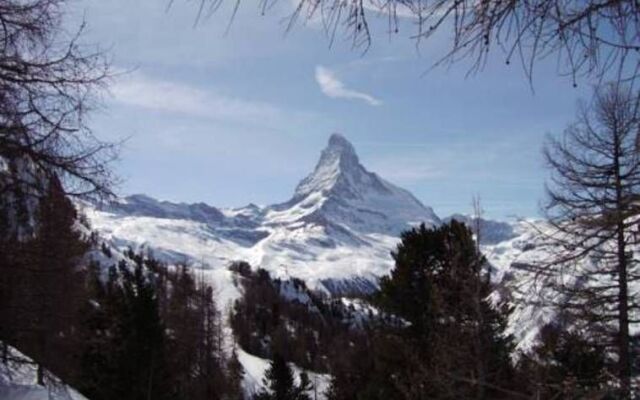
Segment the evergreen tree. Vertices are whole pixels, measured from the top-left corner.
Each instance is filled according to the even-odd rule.
[[[8,313],[10,319],[4,322],[3,336],[38,362],[37,379],[39,384],[45,384],[45,370],[51,370],[64,379],[70,379],[77,370],[75,359],[77,345],[75,333],[80,323],[80,310],[86,298],[84,290],[84,275],[80,266],[81,259],[90,246],[76,228],[77,214],[74,206],[66,197],[59,179],[54,176],[49,179],[43,196],[38,201],[38,206],[33,218],[34,234],[32,238],[8,240],[13,245],[2,258],[7,276],[3,281],[3,295],[2,304],[3,314]]]
[[[345,337],[345,341],[339,345],[331,355],[333,362],[331,373],[332,380],[326,397],[331,400],[378,400],[412,398],[404,393],[406,389],[413,387],[420,389],[419,383],[406,378],[410,376],[412,370],[419,371],[419,365],[413,362],[415,354],[406,339],[384,325],[380,325],[368,332],[349,337]]]
[[[503,334],[506,324],[506,310],[494,308],[487,299],[492,287],[486,277],[486,263],[474,242],[471,231],[463,224],[454,220],[437,228],[427,228],[423,225],[403,233],[401,242],[393,254],[395,266],[390,275],[381,280],[380,290],[376,299],[381,308],[392,316],[391,321],[410,349],[407,353],[406,363],[414,363],[407,373],[400,373],[400,379],[393,384],[402,389],[408,398],[420,398],[426,394],[434,398],[451,396],[475,399],[509,397],[510,376],[511,372],[509,354],[511,350],[510,339]],[[416,374],[419,369],[424,372]]]
[[[116,267],[110,268],[108,280],[103,288],[98,279],[94,279],[102,295],[96,297],[94,310],[87,318],[86,335],[93,336],[87,343],[83,358],[85,368],[83,378],[78,382],[79,388],[94,400],[120,399],[131,400],[163,399],[172,397],[166,357],[166,343],[165,328],[160,316],[154,282],[145,272],[141,263],[137,262],[132,271],[124,260]]]
[[[606,359],[605,346],[597,343],[582,332],[565,330],[567,328],[555,323],[545,326],[540,333],[540,341],[529,354],[523,354],[519,362],[519,366],[522,376],[527,378],[522,384],[530,387],[529,391],[534,398],[553,398],[561,400],[591,398],[606,398],[605,393],[614,393],[610,386],[611,380],[607,370],[608,366]]]
[[[114,321],[118,315],[114,306],[115,298],[113,290],[117,283],[117,275],[115,266],[109,269],[107,283],[103,282],[101,275],[101,265],[94,262],[89,265],[87,281],[89,293],[93,300],[86,304],[82,328],[80,334],[83,343],[80,361],[80,377],[75,387],[90,398],[96,400],[107,400],[114,392],[117,384],[116,373],[117,365],[113,357],[118,353],[117,348],[118,344],[111,332],[116,325]]]
[[[227,365],[228,393],[229,400],[242,400],[244,399],[242,387],[242,383],[244,375],[244,369],[238,358],[237,352],[235,345]]]
[[[169,394],[164,386],[166,382],[165,337],[165,329],[159,314],[158,304],[154,285],[146,275],[141,264],[136,264],[133,274],[125,267],[121,268],[124,278],[124,302],[126,306],[124,313],[126,324],[122,328],[123,358],[122,363],[124,380],[131,380],[131,384],[123,386],[129,388],[129,398],[134,400],[167,398]]]
[[[154,259],[128,252],[128,261],[121,261],[118,267],[111,267],[105,283],[100,277],[99,266],[92,267],[89,282],[95,300],[89,303],[84,332],[86,344],[83,359],[83,377],[75,386],[93,400],[120,399],[150,399],[194,400],[241,399],[242,368],[236,356],[227,361],[222,348],[221,323],[213,296],[213,289],[202,281],[196,281],[185,265],[173,270]]]
[[[309,400],[308,392],[312,387],[307,375],[304,372],[300,374],[300,383],[295,385],[293,371],[282,356],[275,353],[273,358],[263,380],[264,385],[266,389],[254,396],[254,400]]]

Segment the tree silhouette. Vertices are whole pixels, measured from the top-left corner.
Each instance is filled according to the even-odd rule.
[[[436,34],[444,31],[451,38],[448,48],[437,64],[451,63],[464,59],[471,59],[471,72],[480,70],[494,51],[500,51],[508,65],[514,60],[520,63],[528,77],[532,80],[535,64],[551,55],[557,57],[559,66],[566,67],[559,72],[570,75],[575,83],[578,76],[630,79],[637,76],[640,59],[638,52],[640,45],[640,6],[633,0],[622,0],[567,2],[555,0],[515,1],[463,0],[296,0],[288,28],[292,27],[299,19],[321,18],[326,34],[333,40],[337,34],[344,33],[356,48],[366,50],[372,43],[375,28],[369,23],[372,17],[381,16],[388,22],[384,33],[397,34],[402,28],[401,19],[407,18],[416,29],[410,37],[419,42],[433,40]],[[198,0],[198,19],[217,11],[225,0]],[[263,14],[273,5],[274,1],[263,0],[259,2]],[[235,14],[242,1],[231,1]]]
[[[293,372],[282,356],[278,354],[274,354],[273,358],[263,380],[266,389],[254,396],[254,400],[309,400],[307,393],[312,387],[310,382],[306,373],[302,372],[300,375],[300,380],[299,384],[295,384]]]
[[[560,139],[550,138],[545,148],[545,157],[553,174],[547,189],[546,215],[553,229],[549,238],[558,253],[537,271],[538,282],[544,285],[544,301],[559,308],[562,317],[598,336],[601,343],[609,344],[616,353],[618,360],[617,374],[620,381],[622,398],[628,398],[630,390],[631,365],[629,328],[630,312],[638,308],[637,300],[629,294],[629,282],[638,278],[638,264],[630,252],[637,242],[638,200],[640,193],[640,159],[638,155],[636,136],[640,127],[637,98],[627,86],[609,85],[596,91],[593,102],[580,108],[577,122],[569,127]]]

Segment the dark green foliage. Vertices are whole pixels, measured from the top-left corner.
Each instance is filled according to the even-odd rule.
[[[195,280],[184,265],[172,270],[155,260],[129,252],[128,257],[134,266],[124,261],[110,269],[108,279],[104,284],[98,275],[99,269],[94,267],[91,281],[95,300],[86,314],[86,346],[83,359],[83,377],[75,385],[92,400],[109,399],[207,399],[240,399],[241,368],[236,359],[229,367],[221,347],[222,335],[218,313],[213,300],[212,288]]]
[[[85,374],[79,382],[79,388],[94,400],[118,398],[135,400],[169,398],[170,393],[167,386],[168,365],[166,359],[166,347],[165,329],[160,317],[156,289],[140,263],[136,264],[132,272],[126,262],[122,262],[116,267],[111,267],[106,287],[101,287],[99,280],[94,278],[94,283],[99,286],[96,301],[95,312],[89,314],[87,320],[88,328],[86,334],[95,338],[88,337],[88,344],[83,361]]]
[[[77,370],[76,358],[77,338],[74,334],[79,328],[79,310],[85,301],[84,276],[79,264],[89,245],[75,227],[77,215],[74,206],[65,196],[59,180],[54,176],[49,181],[43,196],[37,200],[37,206],[32,214],[33,220],[28,222],[34,234],[25,236],[29,230],[6,226],[0,238],[0,263],[2,270],[0,277],[0,315],[2,319],[1,340],[15,346],[38,361],[38,382],[45,383],[45,369],[56,370],[64,379],[71,379]],[[15,198],[16,202],[22,205],[19,209],[26,207],[30,200]],[[0,218],[12,217],[10,212]],[[18,219],[27,217],[26,213]],[[20,221],[20,226],[26,222]]]
[[[580,333],[568,331],[559,326],[550,324],[544,327],[540,334],[540,343],[536,346],[531,354],[524,355],[519,363],[521,374],[529,378],[527,383],[530,394],[545,398],[553,398],[561,400],[592,398],[606,398],[607,394],[613,393],[614,389],[607,383],[611,380],[606,371],[612,366],[607,365],[605,346],[597,344]]]
[[[41,199],[4,196],[0,197],[0,332],[2,362],[7,362],[8,345],[14,346],[37,361],[38,383],[47,384],[50,372],[80,390],[93,400],[108,399],[238,399],[241,395],[241,367],[235,358],[232,379],[227,379],[227,358],[221,347],[222,338],[220,317],[214,301],[212,288],[195,279],[184,266],[174,270],[151,258],[128,251],[123,260],[109,268],[85,260],[86,251],[93,248],[109,258],[115,258],[112,249],[92,235],[86,239],[81,233],[82,225],[73,205],[66,197],[59,180],[52,177]],[[26,207],[33,210],[29,212],[19,211]],[[25,207],[16,207],[17,201]]]
[[[478,252],[470,231],[462,224],[454,222],[436,229],[428,229],[423,226],[404,233],[394,257],[396,265],[390,276],[382,280],[380,292],[374,296],[374,301],[384,312],[377,319],[370,315],[364,326],[349,321],[350,310],[331,301],[310,295],[307,305],[285,299],[281,293],[283,282],[271,279],[266,271],[251,272],[246,265],[235,266],[236,278],[244,287],[244,297],[235,304],[231,322],[240,344],[250,352],[263,357],[272,357],[276,354],[285,361],[292,361],[301,366],[331,373],[332,383],[329,395],[331,399],[341,399],[511,398],[514,372],[510,364],[511,340],[503,335],[507,310],[492,306],[486,298],[492,289],[484,273],[485,261]],[[272,372],[284,388],[290,386],[283,367]],[[265,396],[278,392],[275,386]],[[309,364],[314,359],[323,361]]]
[[[244,398],[243,394],[242,385],[242,381],[244,374],[244,370],[238,358],[237,351],[234,347],[231,356],[227,364],[227,385],[229,389],[227,394],[228,400],[241,400]]]
[[[264,383],[270,392],[269,394],[263,393],[257,396],[258,399],[275,399],[280,400],[291,399],[294,389],[294,381],[293,372],[284,359],[279,354],[275,354],[269,368],[265,374]]]
[[[329,301],[308,290],[302,281],[294,279],[287,281],[272,279],[267,271],[260,269],[254,272],[247,267],[240,268],[234,267],[235,277],[243,289],[243,296],[235,303],[230,319],[232,328],[240,346],[250,353],[265,358],[271,358],[276,353],[280,354],[284,359],[304,368],[327,373],[330,367],[327,355],[328,349],[334,348],[338,339],[345,335],[351,335],[353,321],[348,310],[338,301]],[[309,302],[301,302],[284,298],[281,294],[286,285],[286,290],[294,291],[307,298]]]
[[[469,300],[469,295],[487,295],[489,287],[480,282],[480,274],[484,261],[481,255],[477,254],[471,233],[465,225],[454,220],[450,223],[439,228],[428,229],[423,225],[417,228],[404,232],[401,237],[402,241],[392,255],[396,264],[390,275],[381,279],[380,291],[377,297],[378,303],[383,309],[409,322],[415,336],[427,340],[434,329],[442,319],[448,319],[455,323],[463,323],[466,318],[474,313],[474,302]]]
[[[393,255],[395,266],[390,275],[381,280],[380,290],[375,297],[375,303],[387,314],[377,327],[368,333],[368,341],[350,343],[347,367],[336,365],[330,397],[334,399],[375,399],[398,398],[415,399],[462,398],[491,399],[512,397],[512,370],[509,358],[511,347],[510,338],[503,335],[506,324],[506,310],[494,308],[487,299],[491,288],[484,274],[485,260],[478,252],[471,233],[464,224],[453,221],[438,228],[428,229],[423,225],[402,234],[402,241]]]
[[[119,366],[120,377],[130,384],[121,386],[129,393],[119,398],[142,399],[161,399],[169,396],[165,386],[167,370],[167,363],[165,357],[165,342],[164,327],[159,315],[158,304],[155,287],[144,274],[143,267],[137,264],[132,274],[122,265],[120,269],[123,276],[123,292],[124,296],[122,306],[123,323],[116,332],[116,336],[122,347],[122,361]]]
[[[329,299],[309,291],[301,280],[273,280],[265,270],[252,271],[247,263],[237,263],[231,268],[244,294],[234,305],[230,318],[234,334],[243,349],[272,361],[264,382],[267,390],[255,395],[256,399],[307,400],[313,387],[303,372],[297,383],[289,363],[333,376],[328,396],[332,400],[440,399],[461,398],[485,399],[540,398],[576,399],[609,393],[607,371],[611,371],[602,346],[584,336],[549,326],[543,331],[541,344],[531,356],[523,355],[516,369],[511,364],[512,340],[504,335],[508,310],[490,303],[488,297],[493,289],[486,276],[485,260],[477,249],[470,231],[462,224],[455,221],[432,230],[422,226],[406,232],[393,255],[395,266],[371,300],[381,311],[380,316],[365,315],[335,299]],[[0,242],[0,261],[6,274],[0,274],[0,333],[3,343],[15,345],[39,362],[42,380],[46,380],[45,367],[93,400],[242,399],[243,370],[235,351],[225,355],[222,344],[221,320],[214,301],[214,291],[185,266],[169,267],[154,259],[127,250],[124,260],[106,270],[95,262],[81,269],[81,260],[91,243],[108,258],[116,258],[109,246],[82,237],[75,228],[77,214],[55,180],[38,208],[38,222],[32,238],[23,242],[6,234]],[[300,295],[304,301],[287,298],[284,293]],[[0,223],[0,230],[10,231]]]
[[[310,400],[307,392],[312,390],[312,386],[305,372],[300,374],[300,381],[297,385],[294,380],[293,372],[283,357],[276,353],[270,364],[269,369],[265,372],[264,384],[267,389],[255,395],[253,400]]]
[[[331,352],[332,366],[332,379],[327,398],[334,400],[347,400],[400,399],[405,398],[400,381],[409,376],[412,365],[411,360],[413,356],[404,338],[391,332],[388,328],[381,326],[366,332],[362,332],[348,339]]]

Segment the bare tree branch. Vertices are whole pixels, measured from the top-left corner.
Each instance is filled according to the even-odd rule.
[[[100,50],[81,44],[80,39],[84,29],[84,23],[75,32],[69,33],[61,28],[61,20],[66,0],[0,0],[0,158],[10,165],[27,162],[41,174],[50,177],[55,175],[62,179],[68,194],[78,196],[109,196],[116,180],[108,165],[117,155],[117,144],[104,142],[95,137],[87,124],[87,114],[99,105],[100,96],[110,78],[109,61]],[[18,185],[31,186],[38,180],[33,177],[25,178],[25,170],[11,172],[9,167],[9,173],[3,173],[0,182],[0,194]],[[34,194],[40,189],[33,187]]]
[[[498,48],[508,65],[515,58],[521,64],[528,79],[533,80],[535,65],[545,58],[556,57],[560,74],[569,76],[575,85],[579,76],[608,80],[634,80],[640,69],[640,5],[634,0],[594,0],[578,1],[538,0],[296,0],[287,30],[301,19],[320,18],[332,43],[339,32],[351,40],[353,47],[367,51],[374,37],[369,21],[373,17],[386,17],[388,33],[399,33],[400,19],[405,18],[415,30],[411,37],[419,43],[432,38],[438,32],[444,31],[452,39],[448,50],[436,65],[467,59],[471,60],[470,73],[477,72],[485,66],[490,54]],[[196,20],[219,9],[224,0],[184,0],[197,4],[198,10]],[[263,13],[278,0],[260,0],[259,7]],[[234,11],[238,8],[239,0],[234,0]]]

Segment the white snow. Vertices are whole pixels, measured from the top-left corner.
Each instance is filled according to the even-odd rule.
[[[225,316],[228,307],[242,294],[233,282],[233,274],[227,268],[232,262],[241,260],[268,270],[274,278],[300,278],[313,290],[348,290],[353,286],[370,287],[393,266],[389,252],[397,245],[399,232],[415,223],[439,224],[439,219],[430,208],[424,206],[408,192],[385,181],[362,167],[351,145],[341,136],[333,134],[314,172],[299,185],[292,199],[285,203],[264,207],[252,205],[236,209],[219,209],[200,203],[195,205],[154,200],[148,196],[137,195],[111,203],[104,207],[83,203],[77,203],[102,239],[121,252],[128,248],[148,252],[169,263],[185,263],[197,269],[197,274],[214,286],[218,306]],[[252,392],[260,389],[268,362],[238,349],[238,356],[245,370],[245,389]],[[308,373],[316,388],[310,397],[321,399],[329,384],[329,376]],[[282,295],[293,300],[307,302],[306,294],[285,283],[281,289]],[[231,347],[231,331],[228,325],[224,328],[227,346]]]
[[[597,266],[586,258],[565,267],[562,274],[557,273],[547,276],[538,273],[529,266],[543,266],[556,258],[559,250],[549,239],[555,232],[546,222],[538,220],[522,220],[513,224],[515,237],[496,244],[483,246],[483,251],[489,261],[495,269],[493,279],[498,285],[498,290],[492,295],[496,300],[502,296],[514,306],[513,312],[509,317],[508,332],[515,336],[518,350],[525,352],[531,349],[537,342],[539,330],[546,324],[555,320],[559,314],[550,302],[561,302],[563,296],[552,288],[551,284],[560,282],[569,287],[579,284],[596,285],[600,287],[614,285],[613,277],[598,276],[596,280],[592,272]],[[629,284],[629,295],[633,298],[640,293],[640,282],[635,281]],[[632,323],[629,330],[632,335],[640,332],[640,324]],[[631,316],[631,320],[638,320],[639,313],[636,309]],[[589,276],[589,282],[580,280]],[[611,294],[615,294],[615,288],[611,288]]]
[[[9,356],[13,359],[20,359],[21,362],[10,361],[6,364],[0,362],[0,399],[7,400],[88,400],[75,390],[62,382],[56,377],[47,376],[46,385],[42,386],[37,384],[37,369],[35,365],[30,363],[31,359],[14,348],[9,347]]]
[[[195,205],[160,202],[143,195],[102,209],[87,205],[84,210],[92,225],[108,241],[121,249],[129,247],[150,251],[156,256],[172,263],[185,262],[203,271],[204,276],[212,281],[219,292],[218,304],[224,308],[240,295],[227,268],[234,261],[242,260],[269,271],[273,277],[285,280],[294,277],[304,280],[310,289],[336,292],[370,288],[393,267],[389,252],[395,249],[401,231],[417,223],[436,225],[441,221],[430,208],[423,205],[408,192],[389,183],[363,167],[350,143],[341,135],[333,135],[313,172],[300,183],[290,201],[266,207],[251,205],[242,208],[220,210],[200,203]],[[519,350],[527,350],[534,344],[540,327],[555,317],[554,309],[526,304],[539,289],[529,272],[519,266],[538,263],[548,258],[552,251],[540,238],[539,230],[549,229],[540,221],[526,220],[507,223],[484,221],[488,231],[482,249],[493,268],[492,279],[500,287],[492,297],[513,302],[516,306],[509,319],[509,332],[515,335]],[[298,296],[295,292],[285,291],[285,295]],[[633,287],[631,293],[637,293],[640,289]]]
[[[243,386],[247,394],[253,394],[262,391],[264,388],[263,378],[269,366],[270,361],[252,355],[238,348],[238,359],[246,372],[243,378]],[[313,389],[309,394],[313,400],[324,400],[330,384],[330,376],[325,374],[319,374],[307,371],[308,376],[310,381],[313,385]],[[299,375],[302,370],[293,364],[290,364],[293,370],[296,384],[299,384]]]
[[[292,277],[303,278],[312,289],[326,290],[325,280],[331,280],[345,287],[347,282],[365,279],[375,283],[378,277],[387,273],[393,264],[389,254],[398,242],[398,234],[412,225],[421,222],[431,225],[440,223],[432,209],[423,205],[408,192],[387,182],[365,169],[360,163],[351,144],[342,136],[333,134],[313,173],[299,184],[292,199],[287,202],[266,207],[251,205],[243,208],[221,210],[199,203],[195,205],[158,201],[143,195],[137,195],[103,208],[84,205],[84,210],[92,225],[107,239],[120,248],[151,249],[155,255],[171,262],[186,262],[203,266],[208,269],[226,268],[232,261],[243,260],[254,266],[269,270],[274,277],[286,279]]]

